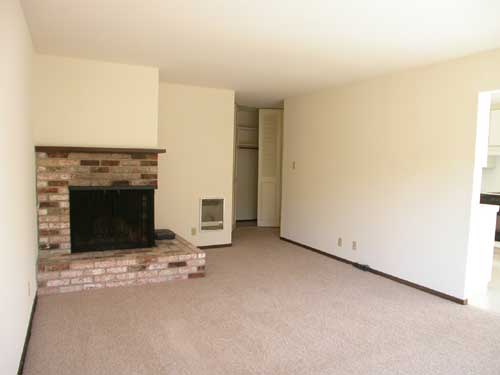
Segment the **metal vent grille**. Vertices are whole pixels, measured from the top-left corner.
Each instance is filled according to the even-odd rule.
[[[224,199],[218,198],[201,198],[201,217],[200,228],[202,231],[213,230],[223,230],[223,225]]]

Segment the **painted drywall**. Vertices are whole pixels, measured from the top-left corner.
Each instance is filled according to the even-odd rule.
[[[157,68],[119,64],[46,55],[36,55],[34,67],[34,86],[33,119],[35,143],[41,145],[102,146],[117,147],[157,147],[158,90],[159,81]]]
[[[468,251],[474,247],[469,240],[471,225],[471,212],[479,203],[480,180],[482,163],[475,162],[475,148],[479,91],[500,89],[500,50],[418,69],[402,72],[355,84],[285,99],[282,226],[281,235],[285,237],[427,287],[461,298],[466,297],[465,286]],[[343,247],[336,246],[338,237],[343,237]],[[352,250],[352,241],[358,241],[358,250]],[[295,160],[296,170],[291,169]]]
[[[234,91],[173,84],[160,83],[159,116],[159,146],[167,150],[166,154],[161,154],[159,162],[159,187],[155,199],[156,228],[170,228],[196,245],[203,246],[231,243],[233,160],[234,114]],[[202,197],[225,199],[224,214],[224,230],[208,231],[200,232],[200,201]],[[196,235],[191,235],[191,228],[196,228]]]
[[[15,0],[5,0],[0,3],[0,44],[2,48],[2,56],[0,65],[0,194],[2,198],[0,218],[0,242],[2,246],[0,253],[0,330],[0,374],[16,374],[19,363],[36,289],[35,279],[37,250],[36,241],[36,217],[34,155],[32,133],[30,125],[30,85],[32,56],[33,54],[31,40],[19,2]]]

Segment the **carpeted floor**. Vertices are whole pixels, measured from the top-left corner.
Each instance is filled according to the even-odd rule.
[[[497,248],[494,255],[492,277],[487,290],[484,294],[476,295],[469,299],[469,304],[485,309],[496,312],[500,314],[500,253]]]
[[[101,290],[86,293],[41,297],[38,304],[25,366],[25,374],[69,375],[110,374],[194,374],[232,375],[245,374],[297,374],[360,375],[403,374],[500,375],[500,315],[469,306],[461,306],[352,267],[279,240],[277,230],[246,227],[236,230],[233,247],[209,250],[207,278],[174,282],[169,284]]]

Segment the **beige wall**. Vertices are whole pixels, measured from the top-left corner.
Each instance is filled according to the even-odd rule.
[[[157,68],[119,64],[45,55],[37,55],[35,59],[33,116],[35,143],[41,145],[103,146],[118,147],[157,147],[157,138],[158,93],[159,77]]]
[[[0,69],[0,193],[2,199],[0,214],[0,306],[0,374],[15,374],[20,360],[34,297],[36,292],[35,272],[36,254],[36,212],[34,178],[34,154],[29,115],[30,111],[30,72],[33,52],[30,37],[19,2],[15,0],[3,0],[0,5],[0,43],[2,47]]]
[[[359,263],[367,264],[373,268],[460,298],[466,297],[465,286],[468,249],[471,212],[478,204],[481,165],[475,164],[475,148],[478,93],[484,90],[500,89],[500,50],[420,69],[403,72],[352,85],[287,99],[285,103],[283,180],[282,236]],[[344,239],[344,247],[336,246],[338,236]],[[351,243],[358,240],[358,251],[351,250]],[[296,170],[291,169],[292,161],[296,161]]]
[[[160,88],[159,127],[159,146],[167,149],[166,154],[160,155],[159,168],[159,189],[156,195],[156,228],[170,228],[196,245],[201,246],[231,243],[232,195],[234,113],[234,91],[161,83]],[[225,198],[224,215],[224,231],[199,232],[199,200],[203,197]],[[191,236],[191,230],[194,226],[198,234]]]

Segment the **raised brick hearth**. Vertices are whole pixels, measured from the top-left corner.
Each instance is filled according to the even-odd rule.
[[[71,254],[50,255],[40,258],[38,264],[38,291],[39,295],[73,292],[99,288],[147,284],[201,277],[205,275],[205,252],[178,236],[173,240],[157,241],[156,247],[143,249],[102,251]]]

